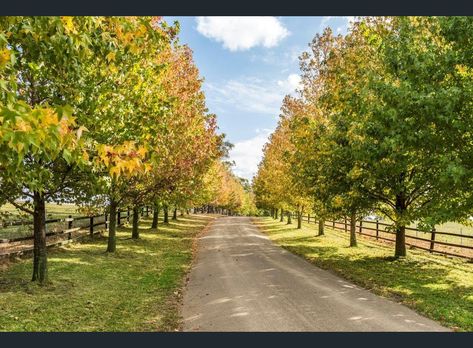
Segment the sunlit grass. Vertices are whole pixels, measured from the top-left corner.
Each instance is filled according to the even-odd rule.
[[[359,247],[349,248],[349,235],[343,232],[326,227],[325,236],[317,236],[317,225],[304,223],[302,229],[297,231],[295,221],[291,226],[269,218],[254,218],[255,223],[275,242],[290,251],[302,256],[319,267],[330,270],[376,293],[403,303],[425,315],[455,329],[466,331],[473,331],[473,264],[462,259],[438,256],[414,249],[408,250],[408,258],[398,260],[392,259],[394,248],[358,237]]]
[[[80,215],[77,211],[77,206],[72,204],[66,204],[46,203],[46,212],[48,218],[59,218],[71,215],[75,216]],[[19,210],[9,203],[0,206],[0,212],[7,212],[11,213],[12,219],[19,216]]]
[[[74,217],[84,215],[77,211],[77,206],[72,204],[64,204],[46,203],[46,209],[47,219],[56,219],[68,217],[70,215]],[[32,222],[33,218],[32,216],[20,211],[8,202],[7,204],[0,206],[0,225],[12,221],[16,221],[20,220],[25,222]],[[22,237],[32,236],[33,232],[33,224],[24,224],[26,225],[0,227],[0,239],[10,239]],[[65,228],[66,224],[64,223],[54,223],[52,224],[48,224],[48,228],[54,228],[54,226],[60,226]]]
[[[159,224],[158,231],[149,228],[151,218],[143,220],[140,239],[136,241],[131,239],[131,230],[127,226],[120,228],[117,234],[117,250],[115,254],[105,253],[106,241],[105,237],[72,244],[50,252],[49,259],[49,270],[50,284],[43,287],[33,284],[29,281],[31,274],[31,260],[20,261],[9,266],[7,270],[0,271],[0,331],[171,331],[179,329],[178,301],[184,277],[190,266],[192,259],[192,246],[194,238],[212,218],[208,216],[192,215],[181,217],[176,221],[170,221],[169,225]]]

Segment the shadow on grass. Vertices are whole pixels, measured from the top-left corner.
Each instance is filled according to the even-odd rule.
[[[121,226],[117,231],[117,249],[115,253],[106,253],[107,237],[95,237],[79,243],[74,243],[50,251],[48,257],[49,274],[50,282],[44,286],[40,286],[30,281],[32,266],[32,259],[13,263],[8,269],[0,272],[0,299],[2,314],[0,318],[0,328],[6,331],[154,331],[171,331],[179,328],[176,291],[180,289],[183,277],[192,260],[192,240],[212,218],[187,219],[188,224],[183,226],[172,223],[161,230],[140,229],[141,238],[137,240],[130,240],[131,229]]]

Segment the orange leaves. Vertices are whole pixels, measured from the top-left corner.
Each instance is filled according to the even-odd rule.
[[[95,160],[96,164],[100,166],[104,166],[113,178],[123,177],[130,177],[139,174],[148,172],[151,168],[149,163],[145,163],[146,149],[142,146],[137,146],[134,142],[128,141],[120,145],[113,146],[101,144],[97,145],[97,151],[98,155]]]
[[[20,165],[26,154],[42,156],[46,159],[53,160],[62,154],[68,162],[75,161],[75,157],[82,144],[72,131],[75,121],[73,117],[65,115],[64,108],[59,108],[55,109],[48,107],[40,107],[32,108],[23,103],[19,102],[11,107],[5,107],[0,110],[0,145],[4,150],[2,154],[9,157],[11,159],[15,159],[15,165]],[[65,113],[69,114],[70,110]]]
[[[32,128],[30,124],[22,118],[20,117],[16,117],[16,120],[14,128],[13,128],[15,131],[28,132],[32,130]]]

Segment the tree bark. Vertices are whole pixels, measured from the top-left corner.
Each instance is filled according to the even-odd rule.
[[[357,246],[356,229],[356,215],[353,211],[350,216],[350,247],[354,247]]]
[[[277,221],[278,217],[278,209],[275,209],[274,219],[275,218]]]
[[[320,236],[324,235],[324,221],[323,219],[319,219],[318,226],[318,236]]]
[[[297,229],[301,229],[302,225],[302,212],[300,211],[296,212],[298,213],[297,220]]]
[[[118,204],[115,200],[111,199],[110,202],[109,208],[110,212],[110,219],[108,225],[108,237],[107,252],[115,252],[116,248],[116,213],[118,205]]]
[[[164,218],[163,223],[168,224],[169,222],[168,210],[168,206],[166,204],[164,207]]]
[[[153,229],[157,229],[158,227],[159,208],[157,204],[156,203],[153,208],[153,219],[151,228]]]
[[[406,257],[405,234],[405,225],[396,223],[396,230],[395,253],[395,258],[401,257]],[[404,212],[406,208],[404,196],[401,194],[396,195],[396,209],[398,217],[402,218]]]
[[[281,207],[280,216],[280,222],[283,222],[284,220],[283,216],[284,217],[283,209]]]
[[[287,212],[287,224],[292,224],[292,213],[288,211]]]
[[[140,215],[139,208],[135,206],[133,208],[133,212],[132,231],[132,239],[139,239],[139,231],[138,226],[139,228],[139,217]]]
[[[405,226],[396,226],[396,232],[395,253],[395,257],[404,257],[406,256],[405,235]]]
[[[34,212],[33,216],[34,226],[34,248],[32,281],[39,281],[40,284],[44,284],[47,280],[47,256],[46,233],[46,212],[44,196],[38,192],[33,193]]]
[[[177,208],[174,208],[173,213],[172,220],[177,220]]]

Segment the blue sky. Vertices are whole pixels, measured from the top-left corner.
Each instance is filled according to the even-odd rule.
[[[329,25],[335,32],[345,33],[352,17],[164,17],[167,22],[180,21],[180,42],[188,44],[194,53],[194,59],[204,81],[204,86],[209,112],[217,114],[219,131],[225,133],[228,141],[236,145],[229,155],[235,163],[234,173],[251,180],[257,169],[257,165],[261,157],[261,150],[269,135],[276,126],[282,100],[286,94],[294,93],[299,81],[299,71],[298,56],[307,49],[314,35]]]

